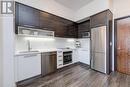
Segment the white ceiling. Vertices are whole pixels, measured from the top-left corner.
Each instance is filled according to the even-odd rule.
[[[93,1],[94,0],[54,0],[57,2],[73,10],[77,10],[86,5]]]

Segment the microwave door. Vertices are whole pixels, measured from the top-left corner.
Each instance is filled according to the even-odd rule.
[[[89,38],[90,36],[90,32],[83,32],[82,35],[83,38]]]

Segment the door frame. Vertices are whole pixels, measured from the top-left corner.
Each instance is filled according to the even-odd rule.
[[[127,18],[130,18],[130,14],[129,16],[119,17],[121,18],[114,19],[114,71],[117,71],[117,21],[120,20]]]

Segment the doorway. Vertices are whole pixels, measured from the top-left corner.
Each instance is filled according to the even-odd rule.
[[[130,15],[129,17],[125,17],[121,18],[115,20],[115,54],[116,52],[115,57],[115,67],[117,71],[125,74],[129,74],[130,76]]]

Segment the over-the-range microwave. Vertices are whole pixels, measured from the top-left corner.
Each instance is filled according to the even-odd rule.
[[[82,38],[89,38],[90,36],[90,32],[83,32],[82,34]]]

